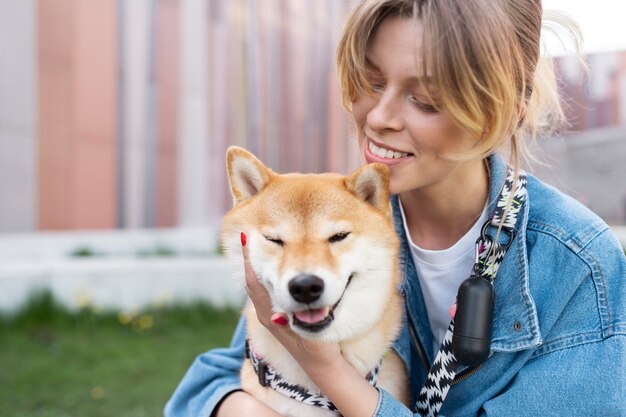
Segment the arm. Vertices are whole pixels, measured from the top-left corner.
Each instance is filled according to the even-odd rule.
[[[212,416],[219,417],[239,417],[244,416],[267,417],[279,417],[280,415],[274,411],[274,410],[250,395],[242,391],[236,391],[227,395],[217,407]]]
[[[626,416],[626,335],[618,334],[601,341],[578,345],[549,353],[529,361],[519,372],[504,391],[484,404],[482,416],[536,416],[553,414],[573,416]]]

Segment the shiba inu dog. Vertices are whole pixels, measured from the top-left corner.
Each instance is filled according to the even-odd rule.
[[[258,278],[268,291],[275,311],[287,313],[290,328],[303,338],[339,343],[344,357],[368,381],[385,389],[405,403],[408,399],[408,384],[403,363],[389,347],[400,330],[403,304],[398,288],[401,281],[397,257],[398,241],[392,222],[388,188],[389,168],[381,164],[365,165],[348,176],[333,174],[276,174],[243,148],[232,147],[227,150],[227,167],[234,207],[223,219],[222,246],[233,261],[241,284],[245,284],[239,232],[246,231],[249,261]],[[252,303],[248,303],[244,311],[247,322],[249,360],[245,360],[241,373],[243,389],[286,416],[335,416],[339,414],[333,404],[324,397],[295,360],[258,320]]]

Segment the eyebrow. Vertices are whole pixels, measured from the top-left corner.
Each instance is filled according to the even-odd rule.
[[[425,77],[417,76],[413,76],[409,78],[407,84],[415,84],[431,86],[431,88],[434,84],[434,77],[428,75]],[[366,75],[372,74],[373,76],[378,75],[384,75],[382,70],[377,66],[368,58],[366,57],[365,63],[366,71]]]

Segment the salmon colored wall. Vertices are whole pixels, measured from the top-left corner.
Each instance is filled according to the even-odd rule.
[[[157,26],[156,53],[157,109],[156,121],[157,125],[156,165],[155,198],[155,227],[174,227],[177,223],[177,163],[178,111],[179,97],[178,93],[179,71],[179,0],[161,0],[157,6]]]
[[[38,221],[40,229],[95,229],[116,227],[116,183],[117,163],[116,159],[117,101],[117,13],[115,0],[100,0],[96,2],[40,0],[38,4],[38,57],[39,61],[38,74],[39,91],[38,100],[39,146],[39,194]]]
[[[71,74],[69,70],[71,63],[72,26],[68,23],[73,20],[73,1],[56,2],[52,0],[38,2],[38,10],[38,82],[38,130],[39,138],[38,155],[39,175],[38,202],[38,220],[39,228],[48,229],[60,229],[66,227],[72,217],[69,206],[71,171],[69,165],[73,152],[70,134],[70,110]]]

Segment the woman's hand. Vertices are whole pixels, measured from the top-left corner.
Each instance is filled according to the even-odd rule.
[[[277,313],[272,310],[272,304],[268,292],[258,279],[249,262],[245,236],[243,232],[241,237],[245,271],[246,289],[250,298],[255,306],[257,317],[260,323],[269,330],[272,334],[290,353],[298,362],[311,378],[315,381],[317,373],[321,375],[345,361],[342,355],[338,344],[323,343],[313,340],[302,339],[287,326],[288,320],[286,313]]]
[[[379,393],[343,358],[339,345],[303,339],[296,334],[287,326],[288,322],[286,314],[273,312],[272,305],[268,292],[259,281],[248,260],[248,249],[246,245],[246,235],[241,232],[241,240],[243,252],[246,284],[246,289],[255,307],[259,322],[268,329],[277,340],[284,346],[322,392],[334,403],[344,416],[348,417],[357,416],[361,417],[373,415],[378,403]]]
[[[267,417],[281,417],[278,413],[260,401],[248,394],[242,391],[235,391],[223,399],[216,412],[213,416],[218,417],[237,417],[244,416]]]

